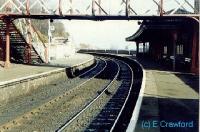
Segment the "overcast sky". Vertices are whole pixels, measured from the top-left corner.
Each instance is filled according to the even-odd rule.
[[[66,20],[64,21],[63,21],[65,25],[66,31],[69,32],[75,44],[76,43],[77,44],[84,43],[92,45],[94,47],[103,48],[107,48],[122,49],[127,45],[128,45],[133,48],[136,46],[131,42],[126,42],[125,39],[127,37],[135,33],[135,32],[138,28],[139,27],[136,21],[70,21]]]

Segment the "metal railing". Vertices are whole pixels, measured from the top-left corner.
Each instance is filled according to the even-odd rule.
[[[172,1],[166,0],[83,0],[85,1],[79,0],[74,1],[72,0],[0,0],[0,14],[14,15],[15,14],[27,16],[36,15],[35,17],[45,15],[53,16],[58,15],[61,17],[64,15],[89,16],[97,16],[101,15],[106,16],[113,16],[111,15],[120,16],[152,16],[169,15],[173,15],[177,14],[186,15],[188,14],[193,15],[199,15],[199,0],[170,0]]]

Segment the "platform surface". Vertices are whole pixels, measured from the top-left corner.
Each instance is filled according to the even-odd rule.
[[[28,77],[30,76],[39,74],[55,70],[60,69],[66,67],[73,67],[73,66],[88,62],[89,61],[95,58],[91,55],[83,54],[78,53],[74,55],[64,59],[55,60],[51,63],[47,65],[36,65],[38,66],[32,65],[14,64],[12,64],[10,68],[7,69],[0,67],[0,83],[7,81],[9,81],[15,79],[19,79],[23,77]]]
[[[73,67],[82,63],[85,63],[89,61],[94,59],[94,56],[87,54],[76,53],[76,54],[71,56],[64,59],[51,60],[50,63],[50,65],[59,66],[69,67]]]
[[[138,120],[135,132],[178,132],[176,131],[185,132],[198,132],[199,102],[199,77],[191,74],[166,71],[161,70],[160,66],[158,67],[155,63],[148,61],[143,61],[140,63],[144,66],[146,74],[146,78],[145,87],[143,95],[143,99]],[[145,125],[145,123],[148,124],[149,125]],[[169,125],[171,122],[171,126]],[[177,126],[173,125],[177,124]],[[187,126],[184,124],[188,124]]]

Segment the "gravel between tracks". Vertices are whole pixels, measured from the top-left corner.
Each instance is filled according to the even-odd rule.
[[[104,94],[92,105],[94,106],[89,108],[84,112],[85,113],[81,115],[67,127],[64,130],[64,131],[69,132],[80,131],[84,131],[89,125],[92,121],[101,111],[109,100],[112,98],[113,94],[114,93],[116,92],[118,88],[121,84],[121,82],[119,81],[114,81],[112,85],[109,88],[109,92],[111,93],[110,95]]]
[[[84,131],[108,131],[110,130],[118,115],[123,105],[129,90],[131,86],[131,82],[132,78],[131,77],[131,72],[128,70],[127,72],[128,67],[124,64],[120,62],[118,62],[121,66],[121,70],[119,75],[115,81],[108,87],[108,91],[106,92],[87,109],[68,125],[64,130],[64,131],[68,132],[72,132],[77,131],[75,132]],[[116,111],[112,114],[111,111]],[[116,102],[116,100],[118,101],[120,102]],[[104,114],[108,114],[107,116]]]

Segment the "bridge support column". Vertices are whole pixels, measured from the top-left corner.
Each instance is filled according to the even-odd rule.
[[[163,16],[163,0],[160,0],[160,16]]]
[[[5,63],[4,67],[7,68],[11,67],[10,66],[10,31],[9,33],[10,25],[10,19],[7,19],[6,22],[6,49],[5,53],[6,55],[5,59]]]
[[[198,36],[198,31],[197,30],[193,30],[192,46],[192,50],[191,65],[191,72],[197,74],[198,74],[199,70],[199,43],[197,42],[199,42],[198,38],[199,34]],[[194,29],[196,29],[198,28],[194,26]]]

